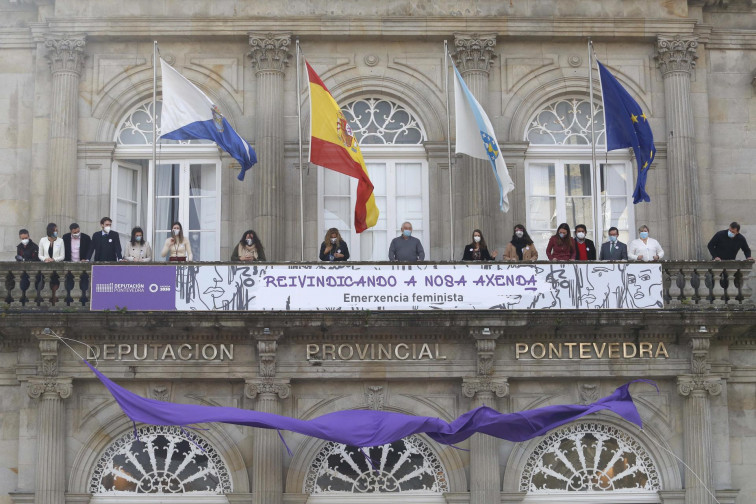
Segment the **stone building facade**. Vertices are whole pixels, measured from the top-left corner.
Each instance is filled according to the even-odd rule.
[[[736,219],[751,237],[756,141],[756,8],[751,0],[525,1],[305,2],[210,1],[2,0],[0,21],[2,158],[0,253],[6,261],[14,256],[18,228],[29,228],[35,242],[50,221],[64,232],[74,220],[88,233],[108,214],[124,239],[133,225],[142,225],[152,242],[162,243],[173,219],[186,223],[198,260],[225,261],[245,229],[256,229],[272,261],[313,260],[326,229],[336,225],[348,239],[355,260],[384,260],[387,243],[409,219],[432,261],[457,259],[473,228],[481,228],[491,246],[503,250],[514,224],[525,223],[541,249],[561,221],[605,230],[615,224],[626,242],[643,223],[667,250],[663,309],[578,311],[213,313],[89,312],[88,265],[2,264],[0,330],[0,503],[166,502],[355,503],[405,502],[506,503],[748,503],[756,500],[752,455],[756,437],[756,314],[748,285],[750,265],[704,263],[707,238]],[[477,435],[457,450],[418,436],[369,453],[382,462],[380,478],[359,452],[337,444],[276,432],[221,425],[193,430],[132,426],[81,361],[86,350],[106,374],[139,394],[161,400],[247,408],[305,418],[349,408],[382,409],[449,419],[484,403],[507,413],[551,404],[591,402],[631,379],[651,378],[660,386],[632,385],[645,425],[642,431],[601,413],[530,442],[515,444]],[[354,199],[349,181],[298,160],[298,109],[305,139],[309,120],[306,91],[297,94],[296,42],[350,119],[363,148],[383,217],[375,229],[359,237],[350,226]],[[647,181],[651,204],[631,205],[635,165],[630,151],[599,152],[603,224],[592,221],[588,38],[601,59],[648,113],[659,151]],[[257,152],[259,163],[239,183],[235,161],[207,142],[162,142],[157,148],[158,167],[152,167],[153,89],[153,41],[158,41],[161,56],[206,93]],[[492,120],[515,186],[508,214],[500,214],[488,164],[448,154],[444,43],[461,74]],[[597,145],[603,145],[603,117],[596,113]],[[303,181],[304,230],[300,229],[300,176]]]

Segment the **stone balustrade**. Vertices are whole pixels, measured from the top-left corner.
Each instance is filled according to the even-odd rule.
[[[0,302],[5,311],[89,311],[91,263],[0,262]],[[662,261],[665,309],[667,309],[756,308],[753,291],[750,285],[753,263],[746,261],[699,262],[695,261]],[[132,263],[131,267],[140,267]]]

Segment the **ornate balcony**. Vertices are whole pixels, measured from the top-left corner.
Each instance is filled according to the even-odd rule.
[[[0,274],[3,280],[0,284],[0,298],[4,312],[82,312],[90,310],[90,297],[91,263],[29,263],[5,262],[0,264]],[[753,263],[744,261],[702,262],[680,261],[662,261],[664,310],[702,310],[713,309],[756,310],[756,306],[750,282]],[[302,266],[313,265],[317,263],[295,263]],[[120,263],[139,268],[138,264]],[[227,265],[232,263],[215,263],[219,265]],[[167,263],[147,263],[154,265]]]

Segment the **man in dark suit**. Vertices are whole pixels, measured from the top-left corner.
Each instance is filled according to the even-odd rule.
[[[108,217],[104,217],[100,220],[102,231],[94,233],[92,237],[90,250],[89,253],[91,261],[93,256],[95,262],[116,261],[122,260],[122,254],[120,240],[118,233],[111,230],[112,220]]]
[[[69,226],[70,232],[63,235],[62,239],[63,239],[65,250],[65,256],[64,261],[69,262],[79,262],[88,261],[91,242],[91,238],[86,233],[81,233],[80,227],[77,223],[73,223]]]
[[[575,259],[581,261],[596,260],[596,249],[593,241],[587,238],[586,237],[587,227],[583,224],[579,224],[575,226],[575,236],[574,243],[576,252]]]
[[[609,237],[609,241],[602,244],[600,254],[600,260],[610,260],[615,261],[622,260],[627,261],[628,259],[626,244],[618,241],[619,230],[615,227],[611,227],[608,232]]]

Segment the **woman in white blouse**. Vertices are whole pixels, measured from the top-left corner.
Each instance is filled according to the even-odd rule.
[[[58,226],[54,223],[49,223],[47,226],[47,235],[39,240],[39,251],[38,253],[40,261],[45,262],[62,262],[65,258],[65,251],[64,244],[61,238],[58,238]]]
[[[664,257],[664,252],[658,241],[649,237],[649,229],[645,224],[638,228],[639,234],[639,238],[632,241],[628,246],[628,260],[646,261],[659,260]]]
[[[183,233],[183,228],[180,222],[177,221],[172,223],[172,236],[167,239],[161,252],[161,256],[164,257],[168,256],[169,261],[193,261],[193,256],[188,237],[185,237]]]

